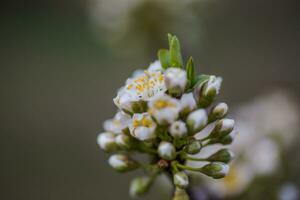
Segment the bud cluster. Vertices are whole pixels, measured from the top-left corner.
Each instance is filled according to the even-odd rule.
[[[180,195],[188,196],[184,191],[189,185],[189,179],[186,171],[196,171],[216,179],[223,178],[228,172],[228,164],[233,158],[232,152],[227,149],[222,149],[205,158],[199,158],[194,155],[209,145],[218,144],[229,145],[233,140],[231,133],[234,127],[234,120],[226,118],[228,107],[226,103],[213,104],[220,90],[222,78],[211,75],[196,75],[193,59],[190,57],[184,69],[180,48],[180,44],[176,36],[168,35],[170,48],[159,50],[158,54],[159,60],[151,64],[148,69],[144,71],[140,70],[136,72],[126,81],[125,86],[120,89],[114,101],[119,110],[113,119],[107,120],[104,124],[105,133],[100,133],[97,140],[100,148],[109,153],[113,153],[109,159],[109,163],[116,171],[125,172],[140,168],[145,170],[146,175],[135,179],[131,182],[130,192],[131,196],[139,196],[146,192],[149,188],[156,176],[165,172],[173,178],[173,185],[177,188],[173,199],[179,199]],[[140,162],[132,157],[134,151],[150,155],[149,163]],[[192,167],[185,164],[189,160],[207,163],[201,167]],[[210,134],[204,135],[200,132],[211,124],[215,125]]]

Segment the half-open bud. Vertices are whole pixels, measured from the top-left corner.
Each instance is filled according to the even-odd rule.
[[[229,166],[226,164],[219,162],[212,162],[214,163],[210,163],[202,167],[200,171],[204,174],[211,177],[215,179],[219,179],[224,177],[228,174],[229,170]]]
[[[100,134],[99,134],[97,138],[97,142],[101,149],[102,149],[108,152],[113,151],[117,149],[117,145],[115,139],[115,134],[109,132],[105,132]]]
[[[232,160],[234,156],[233,152],[227,149],[220,149],[220,150],[208,157],[207,160],[213,162],[222,162],[227,164],[228,163]]]
[[[150,187],[152,182],[150,177],[146,176],[142,176],[144,177],[138,177],[133,179],[130,184],[130,188],[129,192],[132,197],[137,197],[142,195],[148,191]]]
[[[172,143],[167,142],[163,141],[159,144],[158,149],[158,153],[160,157],[166,160],[171,160],[175,159],[176,155],[176,150]]]
[[[187,124],[189,129],[192,134],[194,134],[200,131],[206,126],[208,118],[207,115],[206,111],[204,109],[200,109],[195,111],[191,113],[190,113],[187,119]]]
[[[173,179],[175,186],[176,186],[180,188],[187,188],[189,184],[189,180],[187,174],[182,171],[175,173],[173,177]]]
[[[137,168],[138,167],[138,163],[134,160],[129,157],[129,156],[122,154],[115,154],[111,156],[110,155],[109,161],[108,161],[111,167],[112,167],[116,170],[120,172],[126,172]]]
[[[227,135],[233,130],[234,126],[234,120],[232,119],[221,119],[223,120],[219,120],[216,124],[215,127],[210,134],[211,139],[212,138],[225,137]]]
[[[173,122],[169,128],[169,131],[171,135],[175,138],[181,138],[186,136],[188,131],[187,130],[186,124],[182,121],[178,120],[180,121],[177,121]]]
[[[197,84],[194,90],[194,96],[199,107],[205,108],[209,106],[213,101],[219,92],[221,85],[222,81],[222,77],[210,76],[207,81],[208,82]]]
[[[144,113],[140,114],[135,114],[133,115],[131,123],[129,125],[130,134],[139,140],[143,141],[152,139],[156,137],[155,131],[156,129],[156,124],[148,113]]]

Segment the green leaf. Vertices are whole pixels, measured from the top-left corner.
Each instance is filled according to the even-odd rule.
[[[180,43],[177,37],[175,36],[173,36],[171,41],[170,48],[170,61],[171,67],[182,67],[183,65],[182,57],[181,54]]]
[[[194,87],[193,86],[195,83],[195,69],[193,59],[191,56],[188,61],[186,66],[187,78],[189,82],[190,86],[190,87]]]
[[[160,61],[163,68],[163,69],[167,69],[170,65],[170,54],[169,50],[165,49],[160,49],[158,52],[158,57]]]
[[[168,34],[168,38],[169,46],[171,46],[171,42],[173,37],[169,32]]]
[[[207,75],[203,74],[198,76],[197,77],[195,81],[195,86],[200,87],[198,88],[202,87],[203,84],[207,82],[210,76],[211,75]]]

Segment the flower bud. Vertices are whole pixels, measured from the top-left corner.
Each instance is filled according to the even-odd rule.
[[[199,141],[195,140],[193,141],[185,147],[185,151],[189,154],[195,154],[199,153],[202,147],[201,143]]]
[[[190,131],[191,132],[194,134],[200,131],[206,126],[208,118],[207,119],[207,114],[205,110],[204,109],[200,109],[195,111],[191,113],[190,113],[187,119],[187,124]]]
[[[152,182],[150,177],[145,176],[143,177],[138,177],[132,180],[130,185],[130,189],[129,192],[132,197],[137,197],[142,195],[148,191],[150,187]]]
[[[226,103],[220,103],[214,107],[211,112],[209,116],[209,121],[211,121],[211,122],[221,118],[225,117],[228,111],[228,107]]]
[[[233,152],[227,149],[222,149],[218,151],[207,158],[208,161],[215,162],[222,162],[227,164],[228,163],[232,160],[234,156]]]
[[[184,92],[187,82],[187,75],[185,70],[178,68],[168,68],[165,73],[165,84],[167,88],[169,93],[175,96],[179,96]]]
[[[214,163],[210,163],[202,167],[201,170],[202,173],[215,179],[219,179],[224,177],[228,174],[229,170],[229,166],[226,164],[219,162],[212,162]]]
[[[121,154],[117,154],[110,156],[109,161],[108,161],[111,166],[112,167],[116,170],[120,172],[124,172],[132,170],[137,168],[138,167],[138,163],[129,157],[129,156]]]
[[[232,134],[230,134],[223,137],[219,138],[211,138],[208,143],[209,144],[217,144],[228,145],[232,143],[234,139],[234,135]]]
[[[185,116],[189,113],[197,108],[196,102],[194,98],[192,93],[186,93],[188,94],[183,94],[180,100],[180,103],[181,111],[180,111],[183,116]]]
[[[128,149],[132,146],[133,142],[132,138],[129,136],[125,134],[120,134],[116,136],[115,140],[117,145],[122,148],[127,149]]]
[[[172,137],[173,136],[175,138],[181,138],[187,135],[187,129],[186,124],[182,121],[177,121],[173,122],[169,128],[169,131]]]
[[[171,160],[175,159],[176,155],[176,150],[172,143],[167,142],[163,141],[159,144],[158,149],[158,153],[160,157],[166,160]]]
[[[205,83],[197,84],[194,90],[194,96],[199,107],[205,108],[209,106],[213,101],[218,93],[221,85],[222,79],[221,77],[210,76],[208,79],[209,80]]]
[[[234,120],[230,119],[223,119],[219,121],[218,121],[215,126],[215,127],[210,134],[211,139],[212,138],[223,137],[227,135],[233,130],[234,126]]]
[[[177,187],[176,189],[172,200],[188,200],[190,199],[188,195],[185,190],[186,189],[182,189]]]
[[[117,149],[117,146],[115,140],[115,134],[109,132],[106,132],[99,134],[97,138],[97,142],[101,149],[102,149],[108,152],[111,151],[113,151]]]
[[[187,173],[185,173],[181,171],[182,172],[178,172],[174,174],[173,179],[175,186],[176,186],[183,189],[188,187],[189,183],[189,180],[187,175],[185,174]]]

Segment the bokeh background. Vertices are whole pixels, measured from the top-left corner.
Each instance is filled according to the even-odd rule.
[[[118,89],[135,68],[143,68],[156,59],[157,48],[167,47],[167,32],[175,34],[180,38],[184,56],[192,55],[195,59],[198,72],[219,75],[225,79],[220,100],[226,100],[232,108],[278,88],[288,91],[298,105],[300,92],[300,63],[299,54],[300,38],[299,7],[296,0],[253,0],[249,1],[227,0],[194,0],[178,1],[164,0],[158,1],[136,0],[42,0],[13,0],[1,3],[0,12],[0,106],[1,131],[0,160],[0,200],[68,200],[97,199],[105,200],[130,199],[128,195],[128,183],[134,174],[121,175],[113,171],[106,162],[108,156],[99,149],[96,143],[96,137],[102,129],[102,123],[106,118],[110,118],[116,109],[112,101]],[[285,156],[285,163],[292,165],[290,169],[295,171],[284,176],[284,180],[292,183],[298,191],[300,182],[299,141],[299,131]],[[265,199],[262,194],[275,190],[262,187],[258,189],[253,189],[241,199]],[[159,184],[144,199],[167,199]],[[273,179],[263,183],[269,186]],[[278,198],[273,195],[270,199]]]

